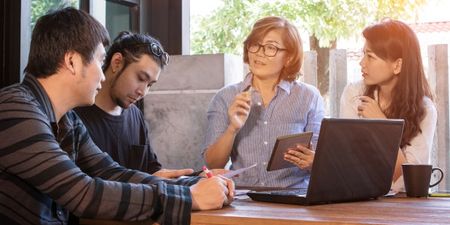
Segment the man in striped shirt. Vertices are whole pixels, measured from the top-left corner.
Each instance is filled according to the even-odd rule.
[[[232,201],[234,185],[231,180],[221,177],[215,177],[208,179],[193,178],[173,180],[166,180],[141,172],[121,167],[95,145],[89,136],[84,125],[72,110],[74,107],[93,104],[95,96],[101,86],[100,82],[105,79],[101,69],[105,54],[104,46],[109,42],[108,33],[101,24],[85,12],[71,8],[66,8],[43,16],[37,22],[33,31],[28,64],[25,69],[26,75],[22,83],[3,88],[0,92],[0,222],[7,224],[68,224],[69,212],[79,217],[135,221],[135,220],[151,220],[163,224],[189,224],[191,209],[195,210],[220,208]]]

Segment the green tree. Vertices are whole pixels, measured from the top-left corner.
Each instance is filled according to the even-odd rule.
[[[38,18],[46,13],[50,10],[57,9],[61,7],[71,6],[77,8],[79,4],[79,0],[62,0],[64,1],[58,0],[32,0],[31,5],[31,29],[33,29],[36,22]]]
[[[200,18],[193,18],[199,20],[199,27],[194,27],[192,32],[193,36],[191,44],[191,47],[194,54],[226,53],[238,54],[242,54],[242,43],[247,34],[248,34],[257,14],[255,12],[254,7],[258,5],[256,0],[250,0],[246,1],[238,0],[224,0],[224,6],[214,11],[211,16]]]
[[[319,89],[324,96],[328,92],[328,64],[329,48],[335,48],[337,39],[358,35],[365,26],[384,17],[408,19],[414,17],[417,7],[424,4],[427,0],[306,0],[276,0],[272,1],[238,0],[223,0],[223,6],[218,8],[211,15],[201,18],[197,18],[199,26],[193,29],[191,46],[193,54],[221,53],[242,54],[242,43],[249,32],[253,23],[258,19],[265,16],[273,15],[285,17],[294,23],[300,29],[306,30],[310,35],[310,49],[318,52],[318,75]]]

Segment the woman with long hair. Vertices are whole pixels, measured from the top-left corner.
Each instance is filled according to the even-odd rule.
[[[347,85],[341,97],[340,116],[348,118],[381,118],[404,119],[405,125],[393,178],[393,189],[399,191],[403,189],[403,183],[401,165],[405,163],[417,163],[426,164],[430,163],[430,156],[437,119],[437,114],[433,99],[433,95],[425,76],[417,37],[411,28],[399,20],[386,19],[374,25],[365,28],[363,32],[365,43],[363,50],[363,56],[360,62],[363,80],[358,82]]]

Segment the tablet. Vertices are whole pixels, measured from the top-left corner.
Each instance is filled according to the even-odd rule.
[[[270,160],[267,166],[267,171],[271,171],[291,167],[295,167],[296,165],[285,160],[284,159],[284,154],[287,152],[288,148],[294,148],[298,143],[309,148],[311,140],[313,133],[311,132],[304,132],[304,133],[282,136],[278,137],[275,144],[271,155]]]

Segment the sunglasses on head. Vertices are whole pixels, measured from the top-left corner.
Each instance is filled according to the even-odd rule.
[[[144,46],[149,47],[149,49],[153,55],[159,58],[161,62],[164,66],[168,65],[169,61],[169,55],[167,52],[163,51],[161,47],[158,44],[154,43],[144,43],[140,44],[132,45],[134,46]]]
[[[153,55],[157,56],[160,59],[164,66],[169,64],[169,56],[167,52],[163,51],[161,47],[155,43],[150,43],[150,49]]]

